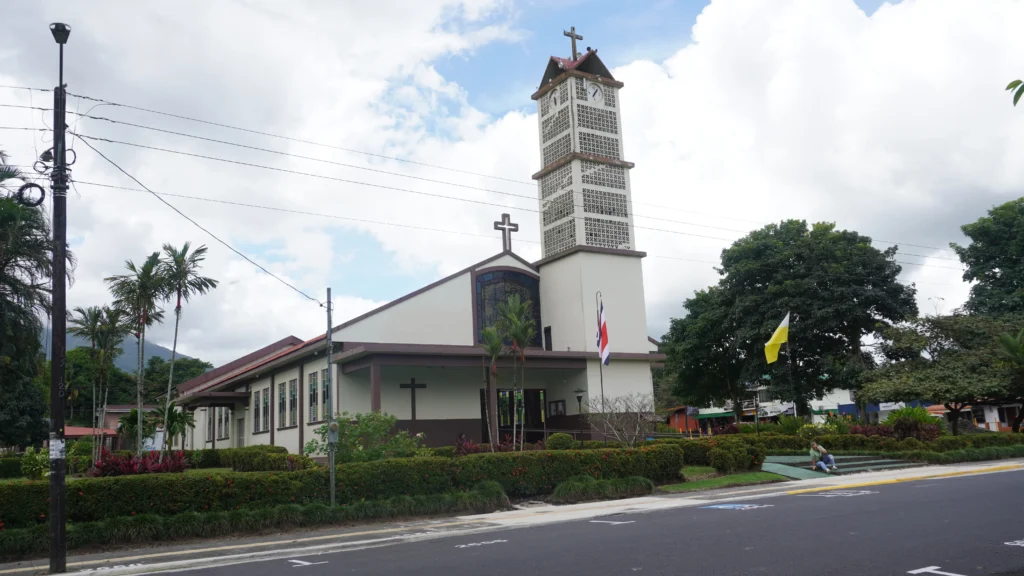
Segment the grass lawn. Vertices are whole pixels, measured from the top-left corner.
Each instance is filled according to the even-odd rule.
[[[715,489],[729,486],[761,484],[787,480],[783,476],[766,472],[750,472],[730,475],[659,487],[664,491],[671,492],[685,492]]]
[[[717,472],[712,466],[686,466],[681,469],[681,473],[684,479],[696,479],[703,477],[714,476]]]

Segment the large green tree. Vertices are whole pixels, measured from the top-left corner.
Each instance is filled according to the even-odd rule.
[[[176,304],[174,309],[175,324],[171,358],[168,373],[164,412],[169,411],[172,401],[172,388],[174,381],[177,342],[182,313],[182,303],[190,301],[192,297],[204,294],[216,288],[218,283],[215,279],[202,276],[199,272],[208,248],[204,245],[192,250],[190,242],[185,242],[181,249],[169,244],[163,245],[164,257],[160,264],[159,273],[167,282],[170,295],[175,298]],[[165,433],[163,442],[167,441],[169,435]]]
[[[968,312],[992,315],[999,315],[1024,312],[1024,197],[992,208],[987,215],[961,227],[962,232],[972,241],[965,247],[952,242],[951,246],[966,267],[963,277],[965,281],[974,282],[969,298],[964,307]]]
[[[916,315],[915,288],[898,282],[901,267],[893,260],[897,247],[881,250],[872,247],[870,238],[853,231],[839,230],[832,223],[818,223],[809,227],[805,221],[789,220],[753,231],[722,252],[719,284],[687,301],[684,306],[698,311],[694,318],[706,316],[706,320],[678,320],[679,328],[665,338],[678,367],[689,366],[688,372],[678,371],[679,395],[695,400],[702,397],[736,398],[746,385],[769,385],[777,397],[796,402],[801,414],[807,414],[809,399],[820,398],[831,389],[857,389],[862,373],[873,366],[872,355],[862,349],[863,338],[878,335],[887,327]],[[789,343],[776,363],[767,365],[763,346],[787,313],[791,313]],[[675,350],[683,342],[686,347]]]
[[[135,331],[138,349],[137,358],[137,417],[139,421],[134,428],[138,434],[136,450],[141,454],[143,429],[142,416],[142,408],[144,396],[144,352],[146,329],[154,324],[163,320],[163,312],[159,307],[159,303],[167,298],[169,290],[168,282],[160,273],[160,254],[154,251],[140,267],[130,260],[126,261],[127,274],[105,278],[115,299],[115,306],[124,311],[129,318],[128,322]]]
[[[0,444],[20,446],[37,442],[45,432],[44,416],[46,409],[42,395],[33,381],[39,374],[42,324],[39,318],[50,313],[50,300],[53,244],[48,221],[44,209],[19,202],[16,192],[25,181],[16,167],[8,164],[6,155],[0,150]],[[74,267],[73,255],[68,251],[68,279]]]
[[[737,338],[739,328],[732,314],[732,305],[725,290],[717,285],[698,292],[683,304],[688,314],[683,318],[671,320],[669,333],[663,339],[667,354],[666,371],[676,376],[671,392],[687,404],[699,406],[721,405],[731,401],[737,421],[743,412],[741,403],[744,393],[743,377],[746,351]]]
[[[1006,396],[1011,376],[1009,367],[999,360],[999,334],[1005,330],[1006,321],[983,316],[957,313],[947,316],[935,316],[915,319],[905,324],[887,330],[880,350],[886,361],[869,376],[862,392],[869,401],[907,401],[916,400],[945,405],[955,423],[959,421],[961,411],[968,405],[981,402],[998,401]],[[953,425],[953,431],[957,434],[958,427]]]
[[[1000,341],[1001,349],[999,353],[1001,357],[1008,365],[1011,372],[1010,381],[1004,403],[1024,403],[1024,328],[1015,334],[1008,332],[1000,335]],[[1018,409],[1016,418],[1011,424],[1013,432],[1019,432],[1024,421],[1024,409]]]
[[[156,401],[165,391],[166,384],[171,373],[171,363],[157,356],[151,356],[147,361],[144,373],[145,385],[144,401],[148,403]],[[174,365],[172,385],[175,387],[191,379],[199,376],[214,367],[211,363],[198,359],[179,357]]]

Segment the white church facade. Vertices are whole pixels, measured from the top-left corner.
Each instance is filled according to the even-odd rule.
[[[306,341],[290,336],[180,385],[178,405],[194,412],[197,426],[184,441],[187,448],[275,444],[297,453],[330,414],[380,412],[396,416],[402,429],[425,434],[427,445],[450,445],[461,433],[478,442],[488,439],[485,419],[490,361],[481,346],[483,329],[495,323],[498,304],[514,293],[532,302],[538,337],[525,352],[524,408],[528,441],[557,430],[582,430],[581,411],[600,404],[602,390],[606,398],[635,393],[653,394],[651,366],[664,361],[647,331],[642,265],[645,254],[635,249],[629,171],[633,164],[624,160],[618,91],[624,86],[613,78],[593,49],[577,55],[573,31],[573,59],[551,57],[539,90],[531,97],[537,101],[542,168],[537,174],[543,258],[529,263],[512,250],[512,233],[518,229],[505,214],[494,226],[503,234],[503,251],[332,329],[333,347],[328,354],[325,335]],[[501,359],[491,401],[498,415],[499,440],[512,429],[512,358]],[[597,345],[598,293],[603,301],[609,334],[610,360],[602,368]]]

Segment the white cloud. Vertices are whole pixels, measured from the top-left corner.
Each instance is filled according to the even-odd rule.
[[[1011,27],[1024,16],[1024,3],[1003,0],[975,3],[934,0],[883,6],[869,18],[849,0],[715,1],[699,18],[691,37],[680,35],[678,52],[663,62],[637,61],[612,71],[626,86],[621,95],[626,158],[638,164],[632,174],[639,248],[652,254],[644,264],[650,332],[658,336],[692,291],[716,281],[710,265],[688,260],[716,261],[725,241],[644,230],[663,227],[705,236],[736,238],[743,233],[644,219],[645,215],[745,231],[763,223],[789,217],[832,221],[878,238],[941,247],[960,238],[957,226],[980,217],[989,206],[1013,198],[1022,187],[1022,117],[1001,88],[1024,72],[1024,38]],[[330,144],[523,181],[524,185],[247,134],[104,106],[96,114],[342,162],[528,196],[521,198],[272,155],[86,121],[80,128],[86,133],[365,182],[503,205],[516,209],[462,202],[97,143],[98,147],[155,190],[491,235],[491,222],[506,210],[522,225],[515,246],[526,258],[539,257],[537,206],[529,176],[539,168],[536,116],[521,111],[491,118],[468,106],[465,88],[438,74],[432,62],[455,53],[469,58],[480,45],[523,38],[507,2],[314,3],[284,12],[273,2],[198,3],[168,7],[119,3],[19,5],[12,34],[0,40],[0,82],[52,86],[53,48],[45,23],[64,17],[74,26],[66,63],[72,91]],[[216,292],[189,305],[181,339],[181,351],[221,363],[290,333],[307,338],[323,329],[322,311],[206,237],[147,195],[81,186],[82,199],[72,194],[70,226],[81,261],[70,304],[94,304],[106,300],[102,277],[120,272],[124,258],[141,259],[165,241],[207,243],[211,249],[207,272],[223,282]],[[353,248],[327,243],[332,233],[350,229],[371,234],[403,270],[440,276],[495,253],[501,240],[378,226],[169,198],[176,205],[307,292],[316,294],[343,270]],[[967,292],[955,269],[907,266],[904,279],[919,281],[921,310],[930,312],[937,297],[946,312],[963,301]],[[81,145],[76,179],[133,185]],[[337,321],[356,316],[379,302],[337,294]],[[42,123],[39,117],[0,109],[0,124]],[[4,133],[4,146],[20,160],[34,154],[26,140],[10,146]],[[899,259],[958,269],[958,262],[900,255]],[[171,324],[154,331],[153,340],[170,344]],[[26,95],[0,91],[3,102],[28,102]],[[923,248],[902,248],[909,253],[953,257]],[[526,92],[522,109],[533,111]]]

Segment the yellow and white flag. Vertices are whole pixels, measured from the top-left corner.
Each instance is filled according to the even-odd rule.
[[[780,348],[782,344],[788,342],[788,335],[790,319],[790,313],[787,314],[777,329],[776,329],[771,338],[765,345],[765,352],[767,363],[773,363],[777,361]]]

